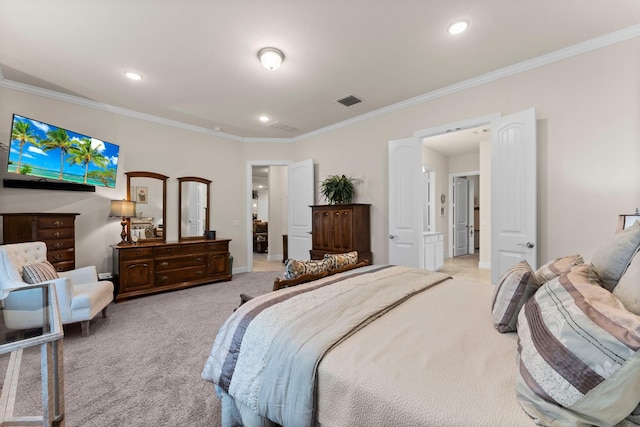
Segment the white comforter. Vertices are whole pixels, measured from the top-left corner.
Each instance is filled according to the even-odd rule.
[[[515,334],[499,334],[492,326],[489,308],[492,286],[484,283],[456,279],[446,281],[412,297],[354,334],[327,353],[318,366],[317,377],[316,421],[323,426],[361,426],[384,425],[422,426],[529,426],[534,424],[520,407],[515,396],[515,350],[517,338]],[[255,381],[246,376],[247,370],[260,371],[264,365],[252,357],[237,360],[246,367],[235,373],[235,384],[223,384],[235,400],[219,389],[219,394],[223,399],[223,410],[230,423],[238,422],[239,417],[244,424],[269,425],[269,421],[255,415],[258,404],[248,382]],[[203,378],[218,383],[224,361],[220,360],[220,347],[225,354],[228,345],[219,335],[203,372]],[[298,292],[306,286],[317,286],[318,281],[285,291]],[[222,335],[236,329],[238,324],[223,327]],[[260,299],[253,299],[245,310],[260,304]],[[259,338],[253,338],[253,344],[264,342]],[[247,328],[246,335],[258,335]]]

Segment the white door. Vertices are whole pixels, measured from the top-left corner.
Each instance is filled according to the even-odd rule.
[[[468,182],[467,178],[455,177],[453,179],[453,210],[454,220],[453,224],[454,242],[454,257],[468,254],[468,202]]]
[[[306,260],[310,260],[310,251],[312,246],[311,233],[312,228],[311,223],[312,218],[310,206],[314,204],[314,168],[312,159],[309,159],[288,165],[288,257],[291,259]]]
[[[421,239],[423,231],[422,178],[422,147],[419,137],[389,141],[389,263],[393,265],[400,265],[423,268],[423,263]]]
[[[491,164],[492,175],[491,179],[492,239],[491,275],[492,283],[496,284],[504,272],[519,261],[526,259],[533,269],[537,269],[536,227],[537,215],[536,192],[536,130],[535,109],[530,109],[492,121]]]

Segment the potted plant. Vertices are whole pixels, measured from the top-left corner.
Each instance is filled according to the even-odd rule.
[[[332,175],[328,177],[322,182],[320,190],[324,198],[330,204],[350,204],[354,198],[356,193],[355,188],[356,179],[348,177],[344,175]]]

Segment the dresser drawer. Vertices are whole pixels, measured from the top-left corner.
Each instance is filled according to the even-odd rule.
[[[74,222],[75,217],[65,216],[40,216],[36,218],[38,228],[73,228]]]
[[[126,250],[121,250],[121,260],[133,260],[147,258],[152,258],[153,254],[153,248],[138,248],[134,249]]]
[[[48,252],[64,249],[74,248],[74,238],[67,238],[65,239],[45,240]]]
[[[160,271],[169,270],[187,267],[204,266],[206,261],[206,258],[204,253],[200,254],[193,254],[187,255],[168,258],[157,258],[155,262],[155,270]]]
[[[218,242],[214,243],[207,243],[206,246],[207,251],[212,252],[227,252],[228,250],[228,242]]]
[[[52,264],[57,272],[67,271],[75,269],[75,260],[68,260],[70,261],[58,262],[52,262]]]
[[[74,228],[51,228],[49,229],[38,229],[37,236],[38,240],[64,239],[65,238],[74,238]]]
[[[182,245],[169,246],[163,247],[159,247],[155,249],[155,255],[159,257],[186,254],[192,254],[196,252],[205,252],[205,243],[200,243],[202,244]]]
[[[177,270],[173,270],[160,272],[156,272],[155,277],[155,285],[156,287],[191,281],[195,280],[204,279],[206,278],[206,266],[200,266]]]
[[[51,251],[47,251],[47,256],[48,260],[52,263],[57,263],[65,261],[75,261],[75,252],[74,248],[70,248],[66,249]]]

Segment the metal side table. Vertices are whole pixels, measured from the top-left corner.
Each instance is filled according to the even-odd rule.
[[[21,425],[64,426],[64,380],[63,357],[63,332],[54,284],[43,284],[7,290],[0,290],[0,354],[11,353],[0,400],[0,426],[10,425],[15,426]],[[41,346],[42,416],[13,417],[20,367],[23,350],[35,346]]]

